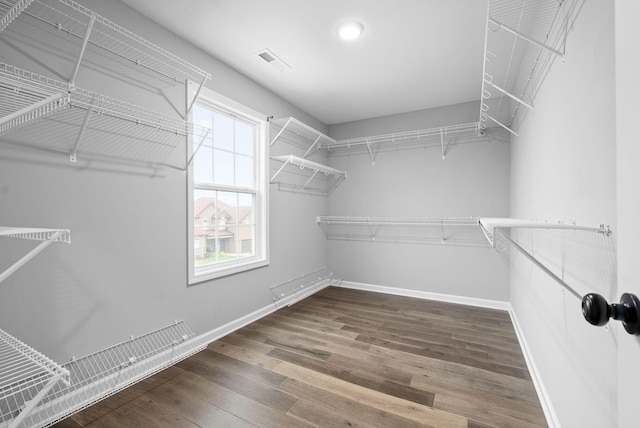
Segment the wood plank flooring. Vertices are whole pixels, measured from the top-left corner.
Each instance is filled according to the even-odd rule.
[[[539,427],[547,425],[507,312],[334,287],[330,287],[290,307],[284,308],[213,343],[204,351],[55,425],[59,428],[95,427],[380,427]]]

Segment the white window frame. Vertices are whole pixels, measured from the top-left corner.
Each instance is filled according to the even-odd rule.
[[[256,122],[257,140],[254,150],[254,156],[255,202],[254,210],[255,222],[255,255],[235,260],[220,262],[213,265],[196,268],[194,262],[194,191],[196,187],[194,181],[194,162],[189,163],[187,171],[187,224],[188,242],[187,253],[188,285],[193,285],[269,265],[268,224],[268,165],[269,153],[268,134],[269,130],[267,116],[245,106],[206,88],[202,88],[197,96],[196,103],[204,104],[245,121]],[[197,84],[189,82],[187,86],[187,101],[192,100],[198,88]],[[192,158],[194,143],[194,137],[190,135],[187,142],[187,160]],[[248,190],[229,186],[215,185],[215,190],[236,192],[242,190]],[[187,119],[192,120],[192,115]]]

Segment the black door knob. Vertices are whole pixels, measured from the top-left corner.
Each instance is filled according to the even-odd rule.
[[[640,325],[639,321],[640,305],[640,300],[634,294],[624,293],[621,297],[619,304],[609,304],[603,296],[595,293],[589,293],[582,298],[582,310],[584,318],[590,323],[597,326],[602,326],[608,323],[609,317],[621,321],[625,329],[629,334],[640,335]]]

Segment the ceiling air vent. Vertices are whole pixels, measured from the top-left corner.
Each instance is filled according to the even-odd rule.
[[[265,49],[257,53],[258,58],[259,57],[274,68],[280,72],[284,71],[291,68],[291,67],[271,51],[267,49]]]

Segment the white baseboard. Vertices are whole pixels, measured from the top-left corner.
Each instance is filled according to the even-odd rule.
[[[341,286],[347,288],[381,293],[398,295],[408,297],[452,303],[508,311],[512,308],[508,301],[502,301],[451,295],[391,287],[347,281],[342,281]]]
[[[549,395],[545,387],[532,355],[532,354],[513,308],[510,305],[509,313],[524,357],[535,388],[548,425],[551,428],[560,428],[561,426],[557,415],[553,406]]]

